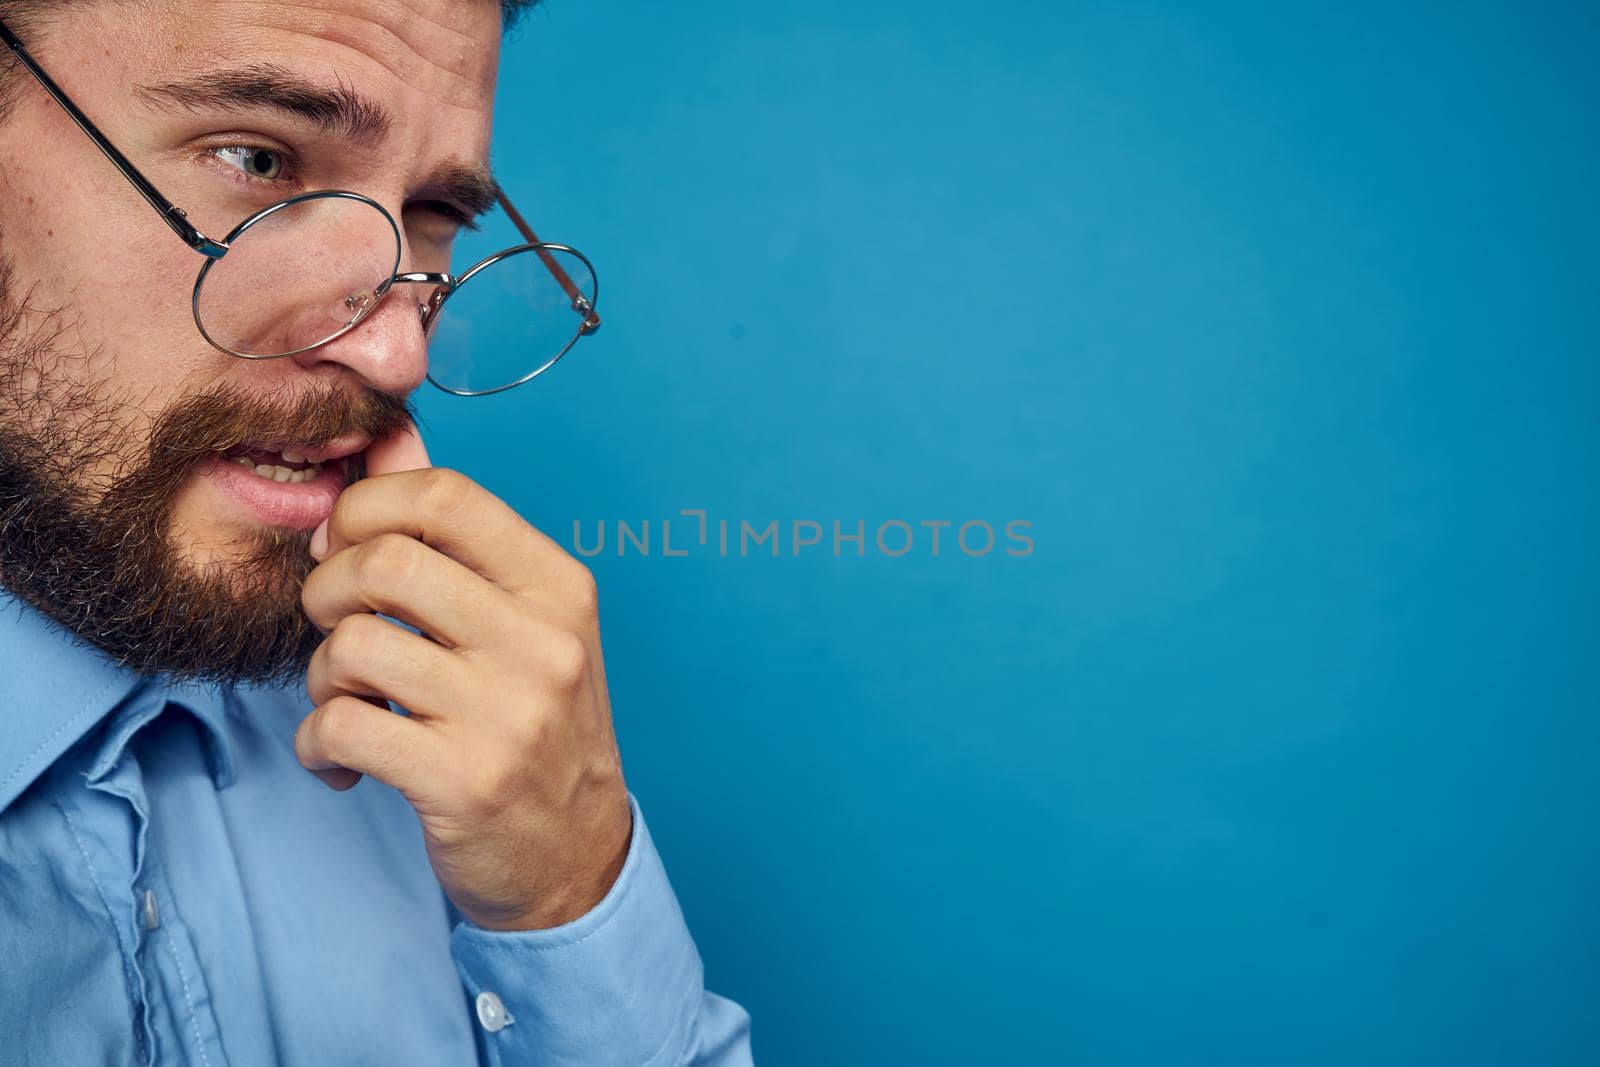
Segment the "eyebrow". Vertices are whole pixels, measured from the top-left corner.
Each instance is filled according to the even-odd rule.
[[[158,106],[175,106],[189,111],[212,110],[238,111],[272,110],[313,123],[321,131],[369,145],[383,141],[392,126],[391,116],[383,106],[344,83],[332,87],[312,80],[297,72],[277,64],[259,63],[230,69],[207,72],[173,81],[136,86],[135,91],[140,98]]]
[[[393,122],[387,109],[347,84],[327,86],[279,64],[257,63],[235,68],[208,72],[168,82],[136,86],[135,94],[153,105],[195,111],[211,110],[234,111],[270,110],[309,122],[321,131],[368,147],[385,141]],[[453,204],[471,219],[487,213],[496,206],[500,190],[487,165],[450,161],[438,168],[426,184],[432,194]]]
[[[437,168],[425,186],[432,194],[451,203],[473,220],[485,214],[497,205],[501,189],[486,165],[449,161]]]

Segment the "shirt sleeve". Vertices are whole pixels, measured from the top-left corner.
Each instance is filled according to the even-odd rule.
[[[749,1015],[738,1004],[704,990],[701,960],[636,801],[629,795],[633,832],[624,865],[612,889],[589,913],[560,927],[531,931],[490,931],[451,911],[458,920],[451,934],[451,953],[467,992],[483,1060],[490,1067],[608,1067],[739,1067],[752,1064]]]

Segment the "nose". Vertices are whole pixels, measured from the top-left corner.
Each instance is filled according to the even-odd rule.
[[[369,388],[392,395],[405,396],[418,388],[427,377],[427,348],[415,286],[397,283],[391,286],[377,306],[351,330],[330,342],[290,357],[307,370],[317,371],[329,365],[341,366],[355,372]]]

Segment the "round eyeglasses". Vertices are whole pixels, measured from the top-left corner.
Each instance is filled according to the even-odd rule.
[[[335,340],[368,318],[399,284],[432,284],[432,295],[417,304],[428,349],[428,381],[459,397],[494,394],[531,380],[559,361],[581,337],[598,329],[596,276],[591,262],[570,246],[541,242],[498,187],[493,197],[528,243],[501,249],[458,274],[434,272],[397,273],[403,249],[399,228],[390,212],[365,195],[341,190],[315,191],[288,199],[251,214],[220,241],[207,237],[126,158],[45,72],[2,19],[0,40],[185,243],[207,258],[196,278],[192,299],[193,318],[204,339],[226,353],[248,359],[278,358],[306,351]]]
[[[504,249],[455,274],[427,272],[398,273],[403,243],[394,217],[373,199],[348,191],[315,191],[280,202],[249,216],[220,242],[227,251],[201,265],[192,296],[194,321],[205,339],[224,352],[247,359],[277,358],[308,351],[344,335],[370,316],[401,283],[433,285],[432,295],[417,304],[428,345],[428,380],[447,392],[468,397],[498,392],[526,382],[556,364],[584,334],[598,328],[596,275],[589,260],[570,246],[537,241]]]

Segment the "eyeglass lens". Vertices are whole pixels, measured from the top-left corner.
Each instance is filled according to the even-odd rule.
[[[271,357],[301,351],[331,339],[361,317],[377,299],[380,287],[392,277],[399,259],[399,242],[388,216],[363,201],[344,197],[323,197],[295,202],[260,219],[233,235],[226,255],[208,264],[196,298],[196,318],[211,341],[242,357]]]
[[[208,263],[195,297],[196,321],[210,340],[236,355],[254,358],[279,356],[310,349],[345,332],[374,306],[398,267],[401,246],[390,216],[363,200],[339,195],[296,201],[234,232],[226,256]],[[549,247],[522,247],[466,274],[429,323],[429,376],[436,385],[461,394],[494,391],[523,381],[553,364],[574,344],[595,298],[595,279],[589,265],[576,254]],[[452,269],[463,270],[517,241],[516,229],[489,220],[476,231],[463,231],[451,255]],[[443,269],[444,263],[408,264],[406,269]],[[427,299],[427,293],[406,293],[406,299]]]
[[[518,250],[467,276],[441,307],[430,326],[429,375],[437,385],[456,392],[478,392],[503,388],[540,372],[560,358],[578,338],[586,312],[595,300],[595,281],[588,264],[578,256],[556,249],[535,246]]]

